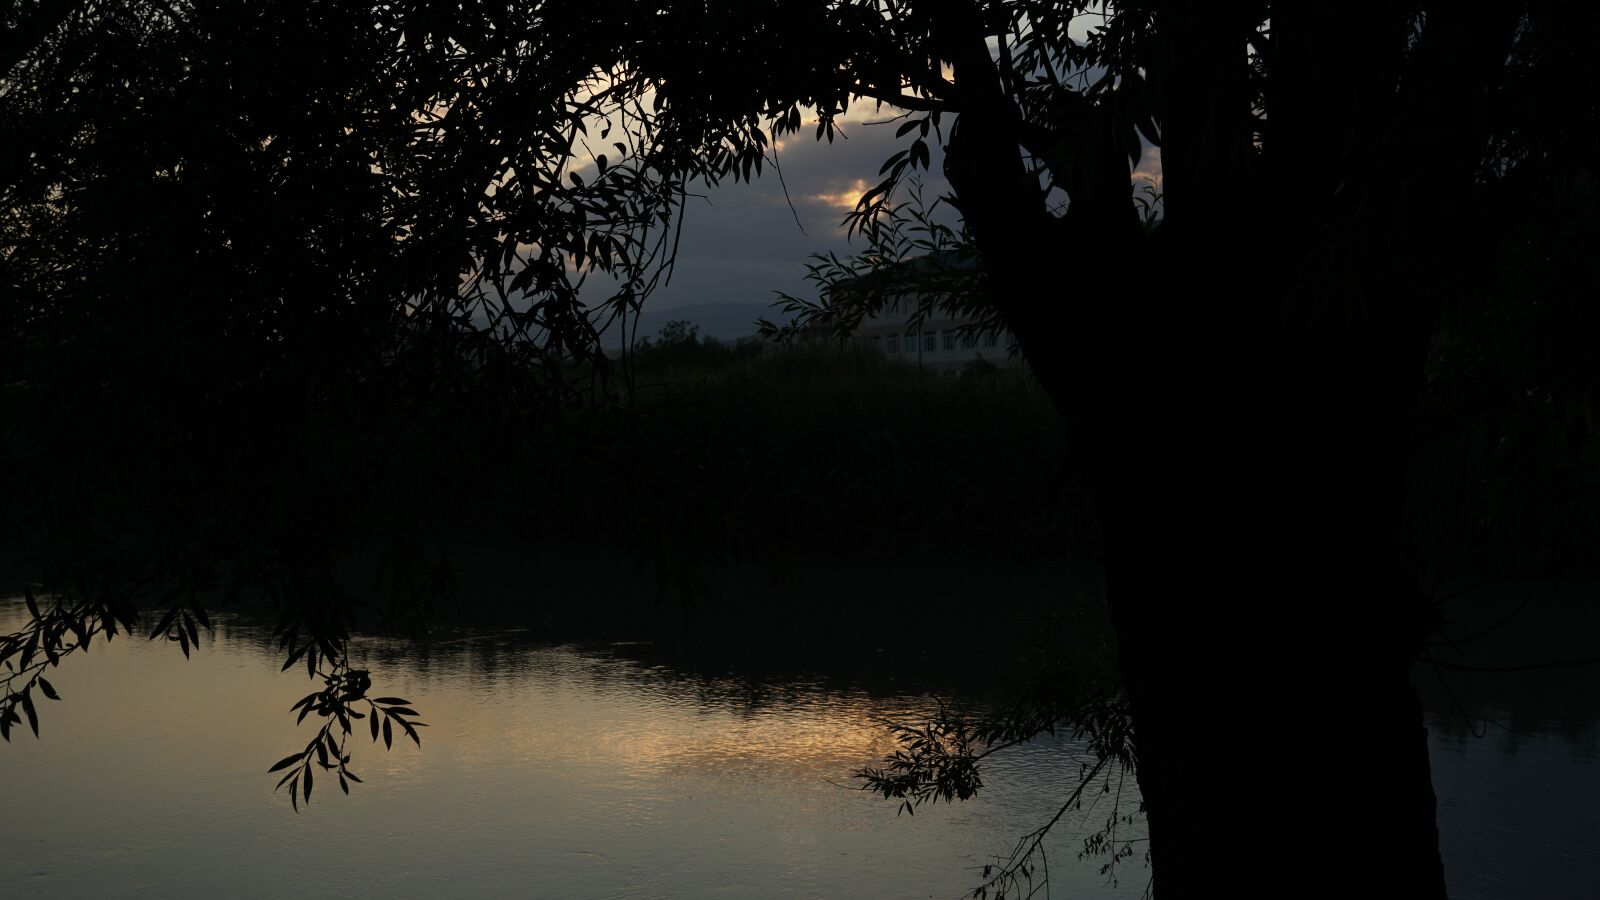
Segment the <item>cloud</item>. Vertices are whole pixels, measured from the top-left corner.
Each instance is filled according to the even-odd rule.
[[[1136,190],[1147,185],[1159,191],[1163,189],[1163,179],[1160,150],[1156,147],[1146,144],[1142,157],[1132,174]]]
[[[862,194],[878,184],[883,161],[910,144],[911,137],[895,138],[899,122],[894,111],[868,102],[855,104],[842,119],[841,131],[832,143],[815,140],[806,128],[777,144],[776,165],[767,165],[763,175],[750,183],[728,182],[705,191],[687,204],[674,279],[649,302],[652,310],[702,302],[767,302],[776,291],[805,295],[814,291],[804,278],[810,254],[831,252],[845,254],[863,247],[847,243],[843,220]],[[928,203],[950,191],[942,172],[942,152],[937,139],[930,135],[930,171],[918,171]],[[1163,182],[1159,149],[1148,146],[1133,174],[1136,188],[1148,184],[1159,190]]]
[[[895,138],[897,123],[879,124],[892,117],[892,110],[876,110],[873,103],[857,103],[842,119],[843,125],[833,142],[815,140],[808,129],[786,137],[777,147],[776,166],[769,163],[762,176],[749,183],[725,182],[691,199],[686,208],[674,279],[650,301],[651,308],[660,309],[701,302],[768,302],[776,291],[803,294],[812,290],[804,278],[811,253],[846,253],[863,248],[847,242],[843,221],[862,194],[876,186],[883,161],[912,140]],[[924,195],[929,201],[949,190],[941,173],[942,157],[936,141],[930,140],[931,172],[918,172],[925,183]]]
[[[872,186],[863,178],[856,178],[848,186],[841,190],[814,194],[810,196],[811,200],[832,207],[836,208],[842,212],[848,212],[856,207],[860,199]]]

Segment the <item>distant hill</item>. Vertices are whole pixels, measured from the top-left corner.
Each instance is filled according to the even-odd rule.
[[[699,327],[699,336],[730,342],[742,338],[756,336],[756,319],[764,317],[777,321],[781,317],[768,304],[761,303],[714,302],[684,305],[661,309],[652,309],[647,301],[639,318],[636,331],[630,322],[629,330],[638,339],[653,337],[669,322],[681,319]],[[625,341],[620,329],[613,328],[603,336],[603,346],[609,350],[620,349]]]

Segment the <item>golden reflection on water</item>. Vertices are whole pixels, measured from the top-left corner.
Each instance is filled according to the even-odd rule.
[[[913,717],[932,704],[905,700],[890,702],[861,693],[783,690],[780,697],[765,697],[732,680],[707,683],[657,677],[657,670],[624,660],[580,653],[570,648],[525,648],[508,664],[502,656],[489,668],[469,644],[452,660],[448,676],[430,679],[415,691],[435,735],[447,735],[461,763],[503,761],[508,749],[527,766],[604,765],[636,775],[731,777],[740,774],[843,782],[858,768],[875,763],[895,747],[884,717]]]
[[[833,778],[880,758],[893,747],[882,724],[861,705],[843,699],[825,705],[740,716],[719,712],[707,714],[690,729],[677,722],[662,722],[651,728],[625,727],[611,730],[599,741],[619,758],[636,767],[723,774],[752,769],[797,776]]]
[[[317,685],[299,672],[279,673],[280,656],[262,627],[224,618],[188,662],[175,647],[124,637],[66,661],[49,675],[64,701],[40,704],[41,740],[23,731],[0,756],[0,884],[6,894],[165,897],[234,892],[250,895],[533,896],[668,898],[955,897],[972,885],[972,872],[1050,816],[1071,787],[1082,749],[1059,740],[1016,749],[984,772],[989,788],[975,801],[897,818],[894,804],[856,790],[850,774],[895,749],[883,719],[917,722],[933,705],[926,696],[889,696],[804,682],[766,683],[679,673],[600,649],[531,646],[514,634],[479,634],[420,647],[364,638],[353,646],[353,664],[372,669],[375,694],[408,697],[427,723],[421,750],[402,740],[388,753],[357,730],[352,766],[366,781],[345,798],[324,781],[309,811],[295,815],[265,769],[310,739],[312,722],[296,729],[289,707]],[[1538,807],[1518,822],[1549,814],[1551,793],[1526,790],[1532,769],[1553,786],[1571,778],[1565,753],[1543,753],[1516,771],[1500,756],[1450,744],[1435,754],[1448,866],[1453,841],[1484,858],[1469,806],[1493,778]],[[1135,897],[1144,880],[1134,871],[1121,891],[1108,888],[1094,862],[1072,865],[1086,823],[1065,821],[1051,853],[1055,893],[1078,897]],[[1543,887],[1572,882],[1571,871],[1600,871],[1572,854],[1594,830],[1573,827],[1542,850]],[[1576,798],[1565,821],[1592,823],[1595,804]],[[0,629],[21,621],[20,606],[0,604]]]

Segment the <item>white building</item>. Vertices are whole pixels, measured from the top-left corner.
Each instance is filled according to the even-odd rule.
[[[978,361],[1003,369],[1023,366],[1021,355],[1013,352],[1015,341],[1006,329],[979,328],[979,319],[946,310],[973,306],[971,294],[981,289],[976,259],[955,255],[933,254],[908,259],[880,268],[854,281],[835,286],[836,291],[876,293],[886,301],[878,313],[865,317],[851,335],[851,343],[893,361],[944,373],[955,373]],[[916,321],[919,310],[928,313],[922,321]]]
[[[1020,356],[1011,352],[1015,340],[1007,330],[979,330],[974,320],[930,317],[919,323],[912,323],[916,303],[907,298],[892,303],[879,314],[864,318],[860,326],[852,333],[851,341],[871,352],[883,355],[890,360],[918,366],[943,373],[956,373],[975,360],[981,360],[1002,369],[1021,366]]]

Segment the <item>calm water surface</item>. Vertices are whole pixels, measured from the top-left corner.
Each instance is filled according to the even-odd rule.
[[[189,662],[170,645],[119,639],[50,673],[64,700],[41,709],[42,740],[26,736],[0,751],[0,883],[6,896],[520,896],[590,898],[956,898],[978,882],[975,870],[1049,817],[1071,788],[1084,749],[1065,740],[1041,740],[996,759],[977,800],[897,816],[895,804],[853,789],[850,773],[893,749],[881,721],[923,716],[936,702],[925,690],[842,683],[825,672],[779,679],[696,673],[654,662],[648,648],[624,645],[542,645],[518,629],[459,631],[423,650],[375,639],[361,640],[354,655],[374,672],[378,693],[408,697],[424,715],[423,747],[359,744],[351,767],[365,779],[348,798],[324,782],[307,810],[296,816],[264,770],[309,738],[310,724],[298,731],[286,710],[311,687],[302,674],[282,673],[263,627],[237,617],[224,620]],[[1580,700],[1518,717],[1516,691],[1549,699],[1549,685],[1485,688],[1456,684],[1458,699],[1514,724],[1477,735],[1429,693],[1446,862],[1455,898],[1600,897],[1600,768],[1596,767],[1593,681],[1567,679]],[[1068,815],[1048,845],[1054,897],[1139,897],[1147,881],[1141,852],[1113,883],[1077,854],[1083,836],[1110,811],[1104,799],[1089,816]],[[0,627],[19,621],[15,603],[0,611]]]

